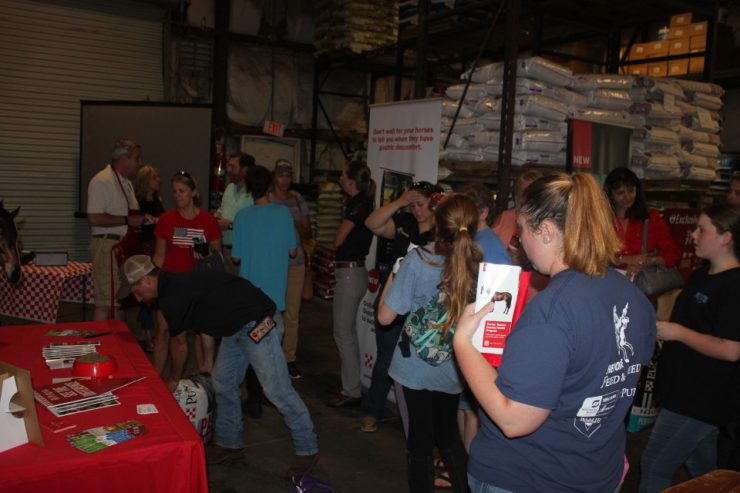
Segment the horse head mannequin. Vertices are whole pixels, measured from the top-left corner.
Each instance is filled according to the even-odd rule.
[[[0,200],[0,262],[2,263],[3,271],[9,283],[14,284],[18,283],[21,279],[21,268],[20,257],[18,247],[18,234],[15,223],[15,218],[20,210],[20,206],[11,212],[5,209],[2,200]]]

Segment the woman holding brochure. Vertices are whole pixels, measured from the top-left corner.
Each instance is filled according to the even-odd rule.
[[[386,284],[378,308],[378,321],[382,324],[389,324],[399,315],[415,312],[435,301],[444,306],[446,315],[441,313],[435,325],[443,340],[450,341],[453,330],[452,322],[458,318],[467,303],[474,299],[478,266],[483,256],[473,239],[478,221],[478,213],[474,203],[466,196],[454,194],[443,199],[435,209],[435,242],[413,250],[406,255],[396,276]],[[459,434],[456,417],[462,384],[453,357],[435,365],[422,358],[416,345],[420,342],[402,330],[401,341],[395,350],[389,372],[403,393],[408,413],[408,423],[406,441],[408,456],[408,483],[410,492],[432,493],[434,489],[433,451],[436,445],[448,470],[453,492],[467,493],[466,466],[467,456]]]
[[[518,214],[522,245],[536,270],[551,277],[549,285],[527,305],[507,341],[500,368],[492,368],[472,344],[472,338],[483,316],[494,308],[490,302],[476,314],[472,304],[465,309],[454,336],[454,351],[460,367],[481,408],[482,427],[471,445],[468,474],[472,492],[612,492],[618,489],[625,469],[623,456],[626,438],[624,416],[631,405],[642,364],[649,362],[655,341],[655,314],[646,297],[623,276],[610,267],[620,246],[615,233],[610,205],[595,180],[587,174],[560,174],[539,178],[526,189]]]

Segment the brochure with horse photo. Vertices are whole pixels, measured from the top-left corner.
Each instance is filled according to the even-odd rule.
[[[493,310],[484,317],[473,337],[473,344],[483,355],[490,364],[495,367],[499,366],[507,338],[511,331],[524,307],[531,273],[522,271],[521,267],[516,266],[486,263],[480,263],[479,270],[476,297],[476,311],[481,309],[487,303],[493,300],[494,304]]]

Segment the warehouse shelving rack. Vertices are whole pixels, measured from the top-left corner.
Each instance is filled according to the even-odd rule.
[[[493,0],[458,2],[455,7],[441,12],[429,12],[430,0],[419,0],[418,23],[413,28],[400,30],[397,43],[359,55],[324,57],[317,58],[314,91],[314,118],[312,131],[316,132],[316,125],[321,104],[322,87],[333,71],[341,69],[362,71],[370,77],[369,90],[365,100],[368,105],[375,100],[375,83],[379,77],[394,76],[394,100],[400,100],[401,79],[413,77],[415,98],[424,97],[426,87],[437,82],[452,82],[477,59],[489,61],[501,60],[508,64],[504,79],[504,108],[512,108],[513,86],[507,82],[516,78],[515,64],[510,63],[522,52],[569,61],[590,63],[608,73],[617,73],[620,66],[630,63],[618,53],[625,37],[630,45],[646,37],[650,26],[662,25],[672,15],[690,11],[709,21],[710,33],[714,32],[718,2],[694,2],[682,0],[670,0],[605,2],[600,0]],[[504,166],[496,166],[496,175],[483,177],[484,181],[498,184],[499,206],[507,200],[511,170],[510,157],[511,125],[506,125],[499,160]],[[740,70],[714,71],[712,62],[713,40],[709,38],[706,53],[705,73],[690,78],[715,82],[732,87],[740,86]],[[595,57],[559,50],[568,43],[587,42],[601,45],[603,56]],[[506,3],[504,15],[490,36],[486,35],[501,4]],[[315,165],[315,155],[312,151],[311,166]],[[673,59],[675,57],[662,57],[656,61]]]

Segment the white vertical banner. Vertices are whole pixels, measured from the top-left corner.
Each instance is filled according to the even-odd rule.
[[[442,99],[435,98],[374,105],[370,105],[367,163],[377,187],[375,201],[376,207],[382,205],[384,176],[386,172],[410,177],[414,181],[437,183]],[[369,388],[377,351],[375,337],[375,316],[373,308],[378,288],[378,271],[369,273],[370,287],[357,310],[355,328],[357,332],[361,359],[361,383],[363,387]],[[367,269],[374,269],[375,265],[377,239],[374,237],[366,262]]]
[[[384,171],[387,170],[412,176],[415,181],[426,181],[437,184],[442,100],[438,98],[372,105],[370,106],[367,163],[377,186],[376,197],[376,207],[382,203],[381,192]],[[376,242],[375,237],[365,264],[372,269],[375,264],[375,248]]]

